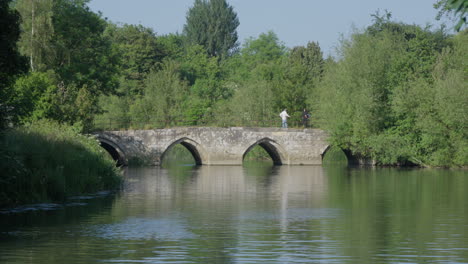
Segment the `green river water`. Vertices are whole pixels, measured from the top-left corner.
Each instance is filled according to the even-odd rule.
[[[179,166],[167,168],[125,168],[125,184],[120,192],[113,194],[102,193],[92,196],[76,197],[64,205],[44,204],[24,207],[0,213],[0,263],[248,263],[468,263],[468,172],[461,170],[375,168],[354,168],[339,166],[273,166],[256,164],[241,166]]]

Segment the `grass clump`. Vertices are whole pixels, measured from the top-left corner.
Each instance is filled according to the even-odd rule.
[[[49,121],[39,121],[19,128],[3,131],[0,137],[0,207],[4,207],[27,203],[50,201],[63,201],[68,196],[117,188],[121,182],[121,173],[112,159],[93,137],[82,135],[79,128],[60,124]]]

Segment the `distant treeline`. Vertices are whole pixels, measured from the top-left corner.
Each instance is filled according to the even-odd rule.
[[[2,125],[18,125],[43,119],[49,119],[68,124],[80,123],[84,130],[107,129],[151,128],[174,125],[204,125],[219,126],[267,125],[276,119],[280,126],[279,112],[286,108],[293,119],[298,120],[304,107],[311,113],[311,125],[330,131],[332,144],[351,151],[355,155],[373,159],[380,165],[415,164],[426,166],[468,166],[468,123],[467,60],[468,34],[466,30],[453,34],[442,28],[436,30],[392,21],[390,13],[373,15],[373,25],[356,31],[339,44],[336,58],[325,58],[318,43],[313,41],[304,46],[286,48],[274,32],[266,32],[239,44],[237,34],[238,18],[232,7],[224,0],[196,0],[187,13],[186,23],[181,34],[157,35],[154,30],[141,25],[113,24],[90,10],[86,0],[16,0],[2,6],[2,19],[9,21],[9,71],[2,70],[2,104]],[[451,1],[438,1],[440,10],[449,10]]]

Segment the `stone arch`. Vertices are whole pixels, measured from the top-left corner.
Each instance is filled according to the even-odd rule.
[[[324,158],[326,153],[331,147],[331,145],[327,145],[322,149],[320,150],[320,154],[323,161],[323,157]]]
[[[205,162],[206,160],[206,156],[204,151],[200,144],[193,140],[185,137],[171,143],[164,151],[161,156],[160,161],[161,165],[168,151],[174,146],[178,144],[180,144],[186,148],[192,155],[195,161],[196,166],[197,165],[202,165],[204,160]]]
[[[283,165],[288,160],[287,157],[286,153],[280,145],[275,141],[269,138],[262,138],[253,144],[249,147],[247,149],[243,154],[242,159],[243,160],[248,152],[253,148],[258,145],[262,147],[269,155],[273,161],[274,165]]]
[[[112,157],[116,162],[117,167],[118,166],[126,166],[128,165],[128,161],[125,154],[119,146],[114,142],[110,140],[100,137],[97,138],[100,143],[101,147],[103,147]]]
[[[350,150],[343,149],[341,148],[347,159],[348,163],[348,165],[356,165],[360,164],[360,163],[359,159],[355,156],[354,156]],[[321,152],[322,161],[326,154],[330,149],[333,146],[331,145],[327,145]]]

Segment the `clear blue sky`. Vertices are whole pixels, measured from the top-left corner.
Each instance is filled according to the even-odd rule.
[[[371,24],[371,14],[378,10],[389,10],[396,21],[424,26],[428,24],[439,25],[435,18],[437,11],[432,7],[436,0],[302,0],[228,0],[229,4],[234,7],[240,22],[238,29],[239,40],[242,44],[246,38],[255,37],[262,33],[272,30],[287,47],[292,47],[300,45],[305,45],[310,41],[317,41],[325,55],[334,55],[335,48],[338,44],[341,36],[348,37],[354,28],[361,29]],[[194,0],[91,0],[89,6],[94,11],[101,11],[110,21],[131,24],[141,24],[147,27],[153,28],[158,35],[171,33],[182,32],[187,11],[193,4]]]

